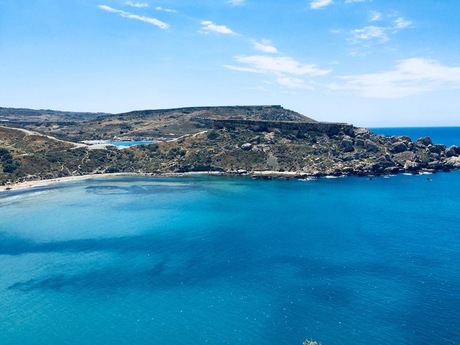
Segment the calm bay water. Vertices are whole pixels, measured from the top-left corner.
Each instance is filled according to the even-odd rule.
[[[105,143],[119,147],[127,147],[134,146],[151,144],[156,143],[153,141],[110,141]]]
[[[253,181],[248,179],[198,176],[182,178],[151,178],[137,177],[103,178],[0,194],[0,344],[300,344],[307,338],[330,344],[460,344],[460,324],[460,172],[432,174],[428,182],[425,175],[367,179],[363,178],[322,179],[311,181]]]

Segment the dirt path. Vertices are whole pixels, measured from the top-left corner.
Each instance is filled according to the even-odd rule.
[[[20,128],[3,126],[0,126],[1,128],[17,130],[22,132],[26,134],[26,136],[32,135],[44,137],[56,141],[73,145],[75,148],[84,147],[89,147],[89,145],[62,140],[55,137],[32,131]]]

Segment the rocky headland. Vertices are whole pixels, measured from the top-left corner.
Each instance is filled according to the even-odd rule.
[[[258,178],[297,178],[330,176],[374,176],[407,172],[412,173],[447,171],[460,168],[460,148],[456,146],[447,147],[443,144],[435,143],[428,137],[413,140],[407,136],[390,136],[378,135],[365,128],[359,128],[349,124],[320,122],[279,106],[237,106],[233,107],[202,107],[137,111],[121,114],[75,113],[35,110],[0,108],[0,184],[5,186],[13,183],[83,175],[109,173],[131,173],[156,174],[198,172],[212,172],[226,174],[248,175]],[[107,141],[128,140],[151,140],[152,144],[130,147],[121,149],[110,145],[89,145],[84,142],[89,140]]]

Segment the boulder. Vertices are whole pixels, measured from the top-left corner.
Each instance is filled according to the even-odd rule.
[[[370,152],[374,152],[375,153],[379,151],[379,148],[377,144],[376,144],[372,141],[368,139],[366,139],[364,144],[366,151]]]
[[[410,150],[409,149],[408,145],[406,142],[402,141],[399,141],[392,144],[391,148],[391,152],[395,153],[399,153]]]
[[[340,147],[341,151],[346,152],[350,152],[354,151],[353,143],[353,139],[352,138],[348,136],[344,136],[341,142]]]
[[[346,153],[346,154],[341,155],[339,158],[344,162],[346,162],[351,161],[355,159],[355,154]]]
[[[430,137],[424,137],[417,139],[415,143],[417,147],[426,147],[433,144],[433,143]]]
[[[412,141],[411,137],[403,135],[404,136],[399,136],[399,140],[403,141],[407,143],[411,143]]]
[[[399,153],[393,155],[392,159],[396,164],[400,166],[404,166],[405,165],[407,161],[414,161],[415,157],[415,153],[410,151],[407,151]]]
[[[460,168],[460,157],[458,156],[453,156],[455,157],[450,157],[444,160],[444,166],[448,167],[449,168]]]
[[[359,147],[364,147],[365,145],[365,139],[367,139],[362,136],[357,136],[355,139],[355,145]]]
[[[370,139],[370,137],[371,131],[369,129],[365,128],[354,128],[354,133],[355,137],[360,137],[364,139]]]
[[[382,157],[376,162],[372,165],[372,170],[378,172],[383,172],[385,168],[393,167],[394,165],[395,164],[391,161],[386,160],[385,157]]]
[[[419,169],[419,164],[417,162],[408,160],[404,163],[404,169],[408,171],[414,171]]]
[[[259,136],[260,135],[256,136],[250,139],[249,142],[253,144],[259,144],[260,142],[261,137]]]
[[[442,170],[444,164],[443,164],[438,160],[434,160],[429,162],[428,163],[428,168],[435,171],[440,170]]]
[[[428,146],[428,150],[432,153],[440,154],[447,149],[445,145],[438,144],[436,145],[430,145]]]
[[[451,157],[460,155],[460,147],[453,145],[446,149],[445,152],[446,157]]]
[[[250,151],[252,149],[253,145],[250,143],[245,143],[241,145],[241,149],[245,151]]]

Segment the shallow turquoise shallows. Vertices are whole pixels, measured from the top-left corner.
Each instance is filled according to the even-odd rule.
[[[458,172],[413,176],[401,175],[384,178],[343,178],[306,181],[254,181],[249,179],[200,176],[178,178],[106,177],[0,194],[0,344],[284,344],[301,345],[304,339],[314,339],[324,344],[460,344],[460,176]]]
[[[128,147],[133,146],[146,145],[155,143],[155,141],[109,141],[104,143],[107,144],[119,147]]]

